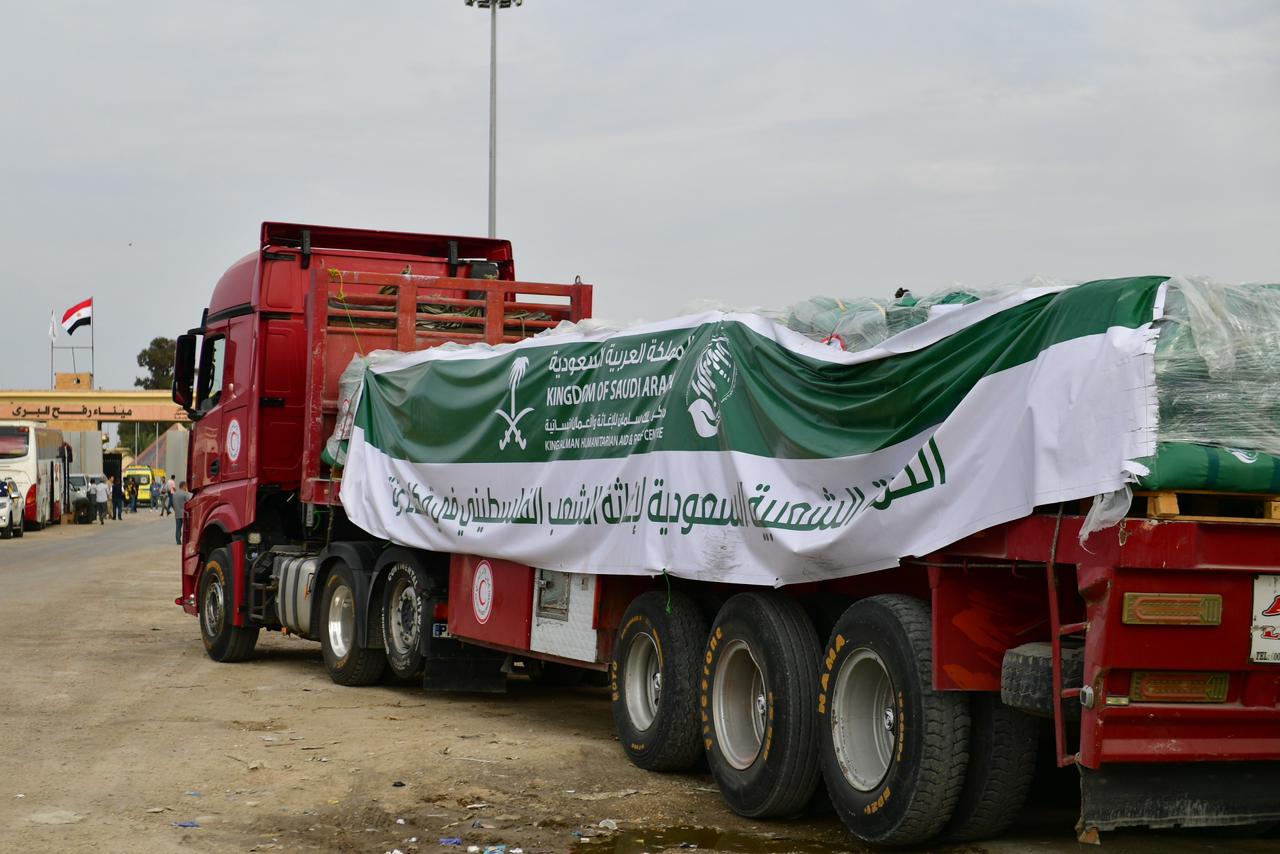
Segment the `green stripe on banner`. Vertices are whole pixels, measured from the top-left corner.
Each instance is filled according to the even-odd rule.
[[[620,458],[648,452],[727,450],[773,458],[826,459],[872,452],[898,443],[944,421],[981,378],[1031,361],[1052,345],[1120,327],[1136,328],[1151,321],[1161,276],[1094,281],[1010,307],[920,350],[849,365],[818,360],[787,348],[736,321],[726,320],[686,329],[619,334],[597,342],[544,340],[494,356],[436,359],[381,373],[368,371],[356,418],[367,442],[391,457],[416,463],[525,462]]]

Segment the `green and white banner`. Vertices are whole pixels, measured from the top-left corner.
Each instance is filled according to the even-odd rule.
[[[1027,515],[1035,506],[1118,490],[1142,469],[1132,461],[1155,452],[1154,321],[1161,311],[1164,278],[1148,277],[1026,290],[956,308],[863,352],[849,353],[815,342],[757,315],[714,312],[612,332],[552,334],[510,345],[438,348],[419,352],[373,354],[357,399],[341,493],[348,516],[369,533],[412,547],[506,558],[553,570],[622,574],[661,573],[712,581],[775,585],[830,578],[895,566],[901,557],[926,554],[980,530]]]

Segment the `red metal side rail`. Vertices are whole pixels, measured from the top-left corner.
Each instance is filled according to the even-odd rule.
[[[338,400],[338,377],[353,356],[381,349],[412,351],[451,342],[461,344],[481,343],[498,344],[518,341],[558,325],[562,321],[576,322],[591,316],[592,286],[584,283],[554,284],[330,268],[313,270],[308,297],[309,379],[301,497],[304,502],[327,504],[337,501],[336,482],[330,479],[319,455],[333,427],[342,401]]]

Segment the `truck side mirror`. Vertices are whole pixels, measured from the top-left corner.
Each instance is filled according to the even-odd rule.
[[[192,406],[194,398],[196,339],[195,334],[182,334],[176,340],[172,390],[172,400],[186,411],[188,415],[194,417]]]

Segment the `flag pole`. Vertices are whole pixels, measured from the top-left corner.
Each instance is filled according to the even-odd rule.
[[[90,320],[91,336],[91,381],[90,390],[96,388],[96,352],[94,348],[95,342],[95,328],[96,324],[92,315],[92,307],[91,310]]]

